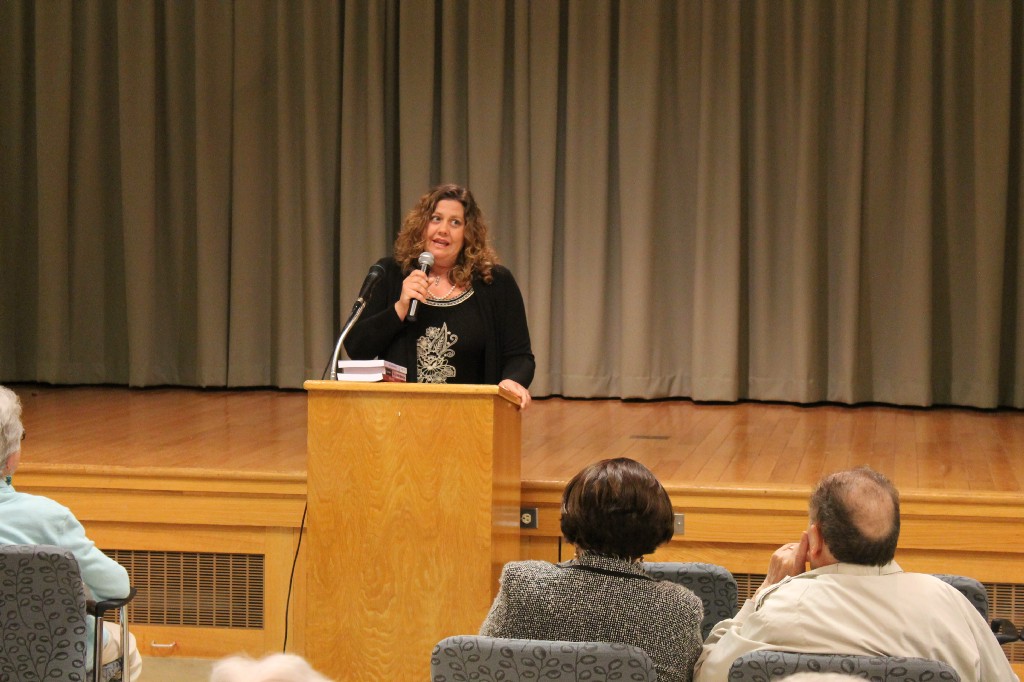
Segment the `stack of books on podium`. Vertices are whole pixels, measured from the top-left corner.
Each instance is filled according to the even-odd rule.
[[[384,360],[376,359],[374,360],[339,360],[338,367],[337,379],[344,381],[373,382],[406,382],[407,368]]]

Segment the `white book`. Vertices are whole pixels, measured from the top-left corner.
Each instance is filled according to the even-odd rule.
[[[379,381],[405,382],[407,374],[406,368],[391,362],[379,359],[373,360],[339,360],[337,380],[370,382]]]

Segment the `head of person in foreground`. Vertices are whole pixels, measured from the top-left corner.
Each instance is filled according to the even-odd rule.
[[[273,654],[258,660],[245,656],[233,656],[221,660],[213,666],[209,682],[332,682],[327,678],[319,673],[302,657],[292,654]]]
[[[637,561],[671,539],[674,530],[672,505],[667,492],[651,471],[641,463],[627,458],[616,458],[601,461],[584,468],[570,480],[563,492],[561,515],[561,531],[566,540],[576,547],[577,552],[612,557],[629,561]]]
[[[809,500],[808,561],[813,569],[841,562],[869,566],[883,566],[893,560],[900,532],[900,510],[899,493],[888,478],[864,465],[855,469],[837,472],[824,477],[818,484]]]
[[[20,459],[21,442],[25,434],[25,430],[21,421],[22,408],[18,395],[6,387],[0,385],[0,479],[13,474],[19,463]]]

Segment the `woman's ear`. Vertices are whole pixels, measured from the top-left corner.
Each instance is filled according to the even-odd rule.
[[[7,460],[1,471],[0,469],[0,477],[8,478],[14,474],[20,463],[21,452],[18,450],[8,456]]]

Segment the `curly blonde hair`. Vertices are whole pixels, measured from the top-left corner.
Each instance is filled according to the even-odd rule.
[[[498,262],[497,254],[490,244],[488,236],[488,227],[482,212],[468,188],[453,184],[443,184],[435,187],[422,196],[405,217],[394,245],[394,258],[401,265],[403,272],[409,272],[416,267],[418,257],[425,249],[425,232],[430,218],[441,200],[457,200],[463,205],[465,216],[464,241],[462,249],[450,274],[452,282],[461,286],[468,286],[475,275],[489,283],[493,280],[492,269]]]

